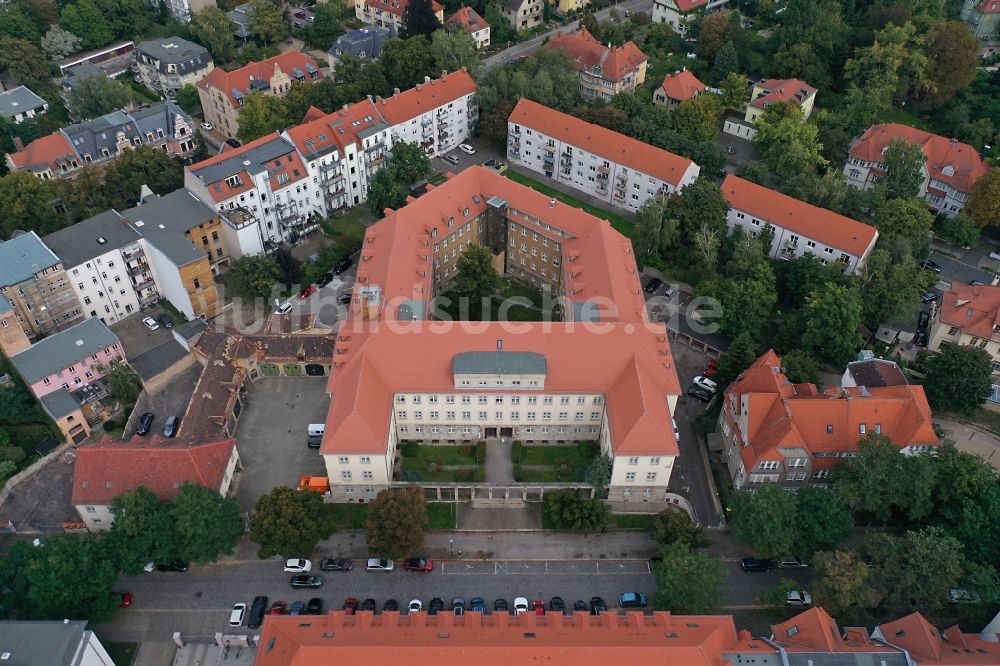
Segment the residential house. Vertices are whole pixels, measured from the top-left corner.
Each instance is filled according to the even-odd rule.
[[[585,10],[590,4],[590,0],[552,0],[551,4],[563,15],[569,14],[571,12],[580,12]]]
[[[390,29],[394,35],[399,33],[403,26],[403,16],[409,0],[354,0],[356,18],[363,23]],[[431,0],[432,8],[439,23],[444,24],[444,6],[435,0]]]
[[[620,47],[612,47],[602,44],[585,28],[581,28],[575,32],[557,35],[544,44],[543,48],[555,49],[564,52],[575,64],[579,73],[582,97],[587,100],[596,100],[607,101],[620,92],[633,92],[644,83],[648,58],[631,40]]]
[[[378,58],[382,47],[392,36],[392,30],[374,25],[368,25],[361,28],[351,30],[338,37],[327,53],[327,59],[332,75],[335,75],[336,64],[343,55],[347,54],[359,59],[372,58]]]
[[[250,3],[246,3],[237,6],[232,10],[226,13],[233,27],[234,35],[245,40],[251,36],[249,15],[250,11]]]
[[[544,15],[543,5],[548,0],[500,0],[499,9],[515,31],[530,30],[541,25]]]
[[[105,532],[111,529],[114,519],[110,504],[116,497],[144,486],[164,502],[174,500],[184,483],[196,483],[226,496],[230,493],[240,462],[235,439],[229,438],[216,441],[190,441],[180,437],[166,438],[158,434],[146,437],[136,435],[129,441],[114,440],[106,436],[101,441],[76,448],[71,502],[90,532]]]
[[[743,119],[727,118],[723,125],[723,131],[751,141],[756,134],[755,122],[773,104],[789,102],[796,104],[800,109],[805,120],[810,116],[814,106],[817,90],[804,82],[797,79],[779,80],[772,79],[759,82],[753,85],[750,100],[746,107]]]
[[[928,349],[932,351],[939,351],[949,345],[974,346],[985,350],[993,361],[993,373],[1000,373],[1000,286],[953,283],[950,291],[943,294],[930,331]]]
[[[962,0],[959,16],[960,20],[964,21],[975,36],[982,42],[989,42],[1000,38],[1000,0]]]
[[[89,438],[92,432],[86,412],[91,412],[90,408],[85,411],[85,403],[79,395],[63,388],[46,394],[39,399],[42,408],[57,426],[63,435],[64,441],[79,444]]]
[[[23,148],[6,156],[8,169],[29,171],[39,178],[72,177],[82,167],[89,164],[107,164],[117,159],[125,150],[145,146],[163,149],[173,155],[186,155],[195,149],[194,122],[190,116],[172,102],[168,100],[130,112],[116,111],[96,119],[66,127],[32,142]]]
[[[872,633],[873,638],[905,651],[918,666],[991,666],[1000,663],[1000,641],[997,633],[1000,628],[1000,616],[995,616],[992,622],[979,633],[963,633],[957,624],[943,630],[938,630],[918,611],[907,616],[877,625]]]
[[[9,620],[0,621],[0,644],[5,661],[12,666],[42,664],[49,666],[115,666],[115,662],[94,632],[88,629],[86,620],[66,620],[49,621]]]
[[[603,201],[628,210],[637,210],[649,199],[662,192],[670,193],[677,192],[698,178],[700,167],[690,160],[616,132],[522,98],[508,119],[508,158],[511,163],[530,169]]]
[[[66,68],[60,81],[60,96],[72,120],[77,121],[81,120],[72,112],[71,99],[80,81],[92,76],[97,76],[110,78],[104,70],[96,65],[88,61],[85,61],[71,67]]]
[[[19,86],[0,93],[0,115],[6,115],[18,124],[26,120],[47,112],[49,103],[24,86]]]
[[[834,468],[846,460],[857,456],[859,440],[873,433],[884,435],[906,456],[934,450],[941,444],[933,428],[930,409],[922,386],[887,382],[886,386],[851,386],[831,387],[821,391],[813,384],[794,384],[784,375],[779,357],[770,349],[725,390],[718,424],[724,447],[724,459],[734,488],[754,488],[765,482],[773,482],[792,491],[809,483],[825,483]]]
[[[189,23],[194,14],[208,7],[216,7],[216,4],[210,0],[165,0],[167,7],[175,18],[182,23]]]
[[[37,398],[41,398],[60,389],[73,392],[100,380],[104,375],[101,369],[116,361],[127,362],[123,348],[118,338],[103,322],[96,318],[89,318],[73,326],[36,342],[29,348],[10,357],[11,362]]]
[[[246,95],[252,92],[283,97],[288,93],[293,83],[314,82],[324,77],[316,62],[309,56],[299,51],[290,51],[259,62],[252,62],[230,73],[218,67],[214,69],[196,84],[198,89],[205,120],[229,138],[235,138],[239,130],[239,112]]]
[[[773,234],[768,254],[771,258],[790,260],[811,253],[823,263],[840,262],[845,274],[854,274],[863,267],[878,238],[878,230],[874,227],[822,208],[817,207],[731,174],[726,177],[721,186],[723,194],[730,206],[726,219],[730,230],[738,227],[755,238],[768,229]]]
[[[687,34],[688,29],[695,20],[707,13],[724,9],[729,0],[654,0],[652,19],[653,23],[667,24],[676,32],[682,35]]]
[[[463,6],[448,18],[444,25],[445,30],[462,30],[472,37],[477,49],[482,49],[490,45],[490,24],[471,7]]]
[[[703,83],[691,72],[685,68],[672,74],[666,75],[662,83],[653,93],[653,103],[673,110],[682,102],[692,99],[705,91],[707,86]]]
[[[166,38],[159,38],[139,43],[135,49],[137,78],[145,86],[172,99],[176,96],[177,92],[186,85],[194,85],[214,69],[214,63],[211,56],[205,47],[175,36]]]
[[[84,318],[63,265],[59,258],[48,249],[34,231],[18,235],[6,242],[0,242],[0,312],[7,313],[0,325],[9,330],[0,339],[14,346],[3,348],[8,356],[24,345],[24,339],[31,341],[66,329],[80,322]],[[23,335],[18,334],[15,328],[20,328]]]
[[[848,184],[856,189],[867,190],[887,174],[882,159],[891,142],[896,139],[901,139],[920,146],[926,159],[921,171],[922,178],[918,195],[926,201],[931,209],[952,218],[964,208],[975,182],[988,171],[988,166],[972,146],[928,132],[900,124],[892,123],[871,126],[865,133],[852,142],[844,172]]]

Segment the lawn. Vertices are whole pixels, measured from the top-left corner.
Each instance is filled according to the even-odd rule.
[[[351,503],[347,504],[335,503],[324,505],[334,518],[335,522],[335,526],[337,530],[353,530],[364,529],[369,504],[359,504]]]
[[[335,215],[324,221],[321,225],[325,234],[332,239],[339,242],[343,239],[345,246],[355,248],[360,247],[364,237],[365,229],[365,221],[372,217],[370,212],[365,206],[357,206],[343,215]]]
[[[512,278],[504,278],[505,287],[502,295],[492,299],[490,312],[488,317],[483,317],[479,320],[496,321],[530,322],[543,320],[543,313],[541,309],[543,301],[542,292],[537,289]],[[459,309],[460,305],[459,298],[454,292],[446,292],[434,306],[452,320],[469,320],[469,315],[463,316]],[[515,297],[528,300],[532,303],[531,307],[515,304],[504,305],[504,301]],[[501,318],[501,306],[504,307]]]
[[[613,522],[616,527],[626,529],[634,529],[649,530],[655,518],[655,514],[630,514],[628,515],[613,515]]]
[[[410,480],[445,482],[460,482],[481,481],[484,477],[484,471],[481,465],[476,462],[475,447],[451,445],[426,445],[408,444],[403,448],[402,471],[409,474]],[[445,466],[465,466],[461,469],[446,469]],[[416,454],[406,455],[414,450]]]
[[[508,169],[505,175],[512,180],[572,206],[583,210],[599,218],[609,220],[614,228],[624,235],[629,236],[633,227],[633,223],[621,215],[586,203],[581,200],[527,176],[520,174]]]
[[[881,115],[881,121],[885,123],[897,123],[921,129],[924,129],[925,123],[909,112],[894,107]]]
[[[451,530],[456,529],[457,525],[456,506],[454,503],[429,503],[427,507],[428,523],[427,530]]]
[[[575,482],[580,480],[584,472],[598,453],[598,446],[592,442],[584,442],[574,446],[513,446],[511,450],[512,458],[515,463],[515,478],[522,482]],[[542,469],[528,469],[529,466]]]
[[[104,644],[106,650],[116,666],[131,666],[134,660],[138,644],[132,643],[109,642]]]

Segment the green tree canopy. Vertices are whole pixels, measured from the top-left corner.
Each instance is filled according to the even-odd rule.
[[[422,487],[412,485],[402,489],[381,490],[369,506],[366,522],[366,541],[370,552],[375,556],[390,559],[398,559],[409,556],[424,546],[424,530],[427,524],[427,509]]]
[[[74,115],[82,120],[87,120],[108,114],[113,111],[123,109],[132,102],[133,96],[130,90],[117,81],[106,76],[100,75],[92,75],[84,78],[77,82],[69,101],[69,108]]]
[[[856,614],[861,610],[877,606],[881,596],[874,586],[872,569],[865,564],[857,553],[850,550],[840,550],[817,553],[813,559],[813,573],[812,592],[814,604],[822,607],[833,616],[841,618],[850,613]]]
[[[264,255],[246,255],[232,262],[230,269],[233,287],[242,295],[249,297],[268,297],[272,292],[273,287],[282,280],[282,272],[276,261],[271,257]]]
[[[244,523],[237,500],[231,497],[223,497],[215,490],[186,481],[169,507],[179,545],[177,556],[187,561],[208,562],[216,560],[220,555],[232,553],[237,542],[244,532]]]
[[[398,142],[393,145],[389,168],[395,180],[404,185],[410,185],[424,178],[430,172],[430,161],[424,150],[416,143]]]
[[[60,18],[60,26],[81,39],[83,48],[90,49],[101,47],[113,41],[114,35],[111,27],[99,8],[90,0],[78,0],[77,2],[64,6],[61,11]]]
[[[898,612],[909,612],[916,611],[932,613],[941,609],[945,604],[948,590],[957,587],[965,568],[965,559],[961,543],[938,528],[931,527],[921,530],[910,530],[900,537],[876,532],[869,536],[865,547],[874,561],[875,586],[885,594],[884,605]]]
[[[20,83],[39,91],[45,91],[51,84],[51,73],[49,64],[39,47],[30,41],[8,37],[0,37],[0,67],[5,67],[10,74]],[[65,11],[72,8],[68,6]]]
[[[796,545],[795,554],[809,559],[816,552],[833,548],[848,540],[853,533],[854,519],[850,509],[842,499],[827,488],[807,485],[799,490],[795,498],[797,507],[799,536]]]
[[[543,508],[544,516],[550,525],[557,529],[564,529],[587,533],[597,532],[607,526],[611,519],[611,510],[607,503],[602,500],[584,498],[579,491],[572,489],[564,489],[546,493]]]
[[[733,41],[729,40],[725,42],[716,55],[714,63],[711,72],[712,79],[717,82],[722,82],[728,75],[740,71],[739,53]]]
[[[931,106],[940,106],[950,101],[960,91],[968,87],[974,79],[979,62],[980,43],[963,21],[956,20],[938,23],[932,26],[927,33],[925,48],[927,63],[927,76],[931,84],[926,99]]]
[[[284,11],[280,6],[268,0],[250,0],[250,6],[247,14],[250,32],[261,39],[267,45],[287,38],[289,27]]]
[[[191,84],[185,84],[177,93],[175,99],[176,104],[187,113],[192,114],[196,113],[200,108],[200,100],[197,88]]]
[[[82,39],[57,25],[50,28],[42,38],[40,44],[42,49],[51,60],[56,61],[80,50],[82,46]]]
[[[722,562],[709,556],[702,551],[691,551],[686,543],[679,540],[663,548],[663,560],[654,565],[653,572],[657,582],[658,591],[654,599],[654,607],[658,610],[667,610],[680,614],[707,614],[717,610],[722,600],[726,575]]]
[[[798,349],[793,349],[781,355],[782,367],[784,373],[789,380],[794,383],[810,383],[815,384],[818,382],[820,367],[818,361],[811,355]]]
[[[927,361],[927,374],[924,385],[929,402],[934,409],[970,413],[985,401],[992,391],[992,362],[989,353],[979,347],[969,346],[949,345]]]
[[[978,226],[983,227],[990,225],[1000,225],[1000,168],[994,167],[978,179],[973,186],[967,203],[963,212],[971,218]]]
[[[56,231],[64,225],[66,221],[56,216],[53,206],[57,187],[54,181],[38,179],[28,171],[15,171],[0,178],[0,210],[4,211],[0,219],[0,231],[4,238],[9,238],[14,231],[19,229],[25,231],[34,230],[40,236]]]
[[[220,66],[231,61],[235,53],[235,49],[232,24],[225,12],[215,6],[211,5],[193,13],[190,28],[192,36],[210,51],[216,63]]]
[[[756,346],[753,338],[748,331],[742,331],[735,337],[726,353],[719,357],[717,364],[717,372],[712,378],[721,386],[725,386],[733,381],[751,365],[757,359]]]
[[[687,512],[672,508],[667,508],[656,515],[650,529],[650,537],[655,541],[665,546],[678,542],[685,544],[691,549],[708,548],[713,542],[704,530],[693,523]]]
[[[733,534],[751,546],[757,556],[767,558],[779,557],[794,552],[797,545],[799,515],[797,509],[795,497],[781,489],[776,483],[767,482],[754,492],[740,490],[734,493],[730,500],[731,519],[730,524]]]
[[[885,166],[886,175],[883,182],[885,187],[887,197],[895,199],[912,199],[918,196],[923,179],[922,172],[926,159],[921,145],[899,138],[891,140],[886,150],[882,161]]]
[[[272,254],[273,259],[277,264],[282,274],[282,281],[289,287],[299,284],[304,275],[304,270],[303,263],[293,256],[289,248],[285,246],[280,246]]]
[[[443,30],[436,30],[431,35],[430,49],[436,71],[442,71],[453,72],[465,67],[473,77],[478,73],[481,63],[475,41],[470,34],[462,30],[447,31]]]
[[[344,30],[341,24],[338,8],[335,4],[325,3],[319,3],[313,6],[314,19],[308,30],[308,39],[310,44],[325,51],[331,47],[339,36],[343,34]]]
[[[889,250],[878,248],[871,253],[862,270],[858,275],[862,299],[863,321],[870,330],[875,330],[882,324],[894,321],[905,315],[911,314],[919,295],[931,287],[935,279],[929,271],[923,270],[912,256],[905,256],[895,260]]]
[[[907,475],[910,459],[900,453],[898,447],[886,436],[872,431],[857,441],[857,457],[837,467],[833,474],[833,489],[854,511],[866,511],[880,521],[888,520],[894,509],[903,507],[910,493],[910,485],[917,481]]]
[[[429,36],[436,30],[440,29],[441,25],[432,6],[432,0],[413,0],[407,4],[402,17],[402,26],[399,36],[404,40],[416,36]]]
[[[471,313],[481,312],[484,300],[488,301],[499,291],[501,284],[501,278],[493,264],[493,255],[489,248],[479,245],[472,245],[465,249],[459,258],[456,266],[457,272],[454,281],[453,291],[461,298],[468,300]]]
[[[253,91],[244,97],[244,101],[239,111],[239,128],[237,135],[241,142],[246,143],[277,131],[283,130],[290,124],[287,115],[287,109],[283,99],[273,95],[264,94],[257,91]],[[266,3],[270,0],[259,0]]]
[[[369,181],[367,204],[374,215],[381,217],[386,209],[397,209],[403,205],[408,194],[406,186],[396,181],[388,168],[382,168]]]
[[[406,90],[424,82],[426,76],[434,77],[440,76],[440,70],[435,71],[434,56],[432,52],[430,39],[426,36],[418,34],[408,39],[390,40],[382,48],[379,58],[384,73],[390,87]]]
[[[137,205],[142,185],[147,185],[155,194],[164,195],[183,187],[183,164],[163,150],[147,146],[138,148],[124,151],[121,156],[108,166],[105,172],[105,191],[114,206],[120,210]]]
[[[805,306],[798,314],[803,325],[802,348],[836,366],[843,366],[856,355],[861,341],[860,331],[862,306],[860,296],[855,288],[828,282],[810,296]]]
[[[789,181],[806,174],[815,174],[818,168],[825,166],[827,162],[822,153],[822,147],[818,138],[818,129],[816,125],[806,122],[800,109],[792,102],[771,105],[756,121],[757,133],[753,140],[770,172],[780,181]]]
[[[684,101],[673,110],[671,114],[674,129],[682,135],[695,142],[716,141],[719,135],[720,120],[723,110],[719,95],[700,95]]]
[[[128,364],[115,359],[106,366],[98,364],[98,370],[103,373],[110,385],[113,395],[125,405],[134,405],[142,389],[141,379],[136,371]]]
[[[307,557],[314,551],[319,540],[329,538],[334,529],[322,498],[318,493],[310,491],[299,491],[288,487],[280,486],[259,498],[250,523],[250,538],[260,544],[257,553],[261,559],[277,555],[285,557]]]
[[[746,331],[755,342],[771,319],[773,309],[777,301],[777,294],[774,274],[769,264],[760,262],[754,269],[750,276],[742,280],[729,280],[721,282],[717,292],[717,296],[722,306],[721,328],[724,333],[734,336]]]
[[[179,547],[171,521],[168,505],[163,503],[144,485],[118,496],[111,502],[111,510],[115,517],[108,539],[111,552],[116,553],[116,568],[129,575],[139,574],[148,562],[164,562],[174,558]]]

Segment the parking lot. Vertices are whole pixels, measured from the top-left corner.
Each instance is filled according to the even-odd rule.
[[[146,317],[155,318],[168,312],[159,305],[135,313],[124,319],[110,325],[111,330],[118,336],[123,346],[127,358],[132,359],[166,342],[173,340],[171,331],[160,326],[157,330],[150,331],[142,321]],[[175,324],[181,323],[175,320]]]
[[[476,150],[475,154],[470,155],[465,153],[456,147],[444,155],[431,159],[432,168],[443,173],[452,172],[459,172],[471,166],[480,165],[491,159],[506,161],[506,154],[492,146],[484,143],[473,137],[469,137],[464,142]],[[453,156],[458,159],[458,164],[453,164],[443,158],[447,156]]]

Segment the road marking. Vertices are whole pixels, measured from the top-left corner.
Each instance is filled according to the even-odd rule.
[[[553,560],[551,561],[483,561],[459,563],[453,562],[441,562],[438,571],[443,575],[536,575],[540,574],[555,575],[650,575],[651,569],[648,560],[602,561],[568,560]]]

